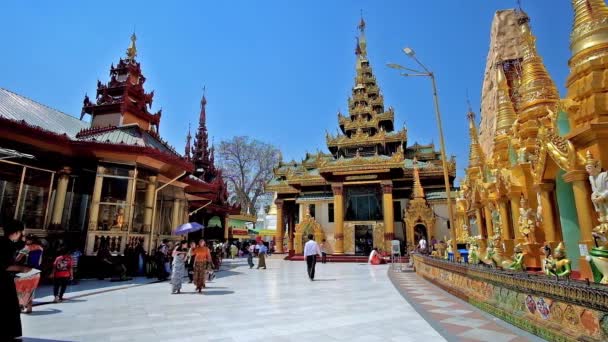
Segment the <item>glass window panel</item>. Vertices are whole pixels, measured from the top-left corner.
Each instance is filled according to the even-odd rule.
[[[133,217],[132,230],[135,232],[143,232],[144,219],[145,209],[145,199],[147,184],[147,182],[142,180],[138,179],[136,183],[136,188],[134,198],[134,202],[133,211],[134,209]]]
[[[102,185],[101,202],[108,203],[117,203],[124,204],[126,200],[128,185],[128,179],[104,177]]]
[[[44,229],[44,222],[49,196],[50,184],[52,173],[36,169],[26,168],[26,170],[17,219],[23,222],[27,228],[36,229]]]
[[[3,223],[13,219],[14,217],[16,207],[23,167],[21,166],[8,163],[0,163],[0,226],[3,226]]]
[[[334,203],[329,203],[328,206],[328,222],[334,222]]]
[[[125,214],[125,204],[118,205],[112,204],[100,204],[99,208],[98,225],[99,230],[127,230],[127,224]]]

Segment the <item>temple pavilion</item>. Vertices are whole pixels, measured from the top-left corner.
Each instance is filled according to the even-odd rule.
[[[182,223],[196,221],[208,225],[210,221],[220,228],[219,239],[225,238],[226,223],[230,214],[238,214],[241,209],[228,205],[226,186],[213,162],[213,149],[208,147],[205,118],[206,98],[202,98],[200,121],[194,146],[190,147],[189,138],[185,155],[181,155],[159,135],[162,111],[151,112],[154,92],[145,92],[144,85],[146,80],[137,61],[136,38],[134,34],[125,56],[110,67],[110,79],[107,83],[97,82],[96,94],[92,99],[85,95],[80,119],[61,112],[0,87],[0,228],[7,220],[14,219],[25,222],[27,233],[33,233],[46,240],[51,251],[62,243],[72,248],[78,247],[87,254],[95,254],[101,247],[107,247],[114,254],[122,254],[127,245],[140,245],[147,251],[153,251],[161,239],[178,240],[183,238],[173,234],[173,229]],[[84,115],[90,115],[90,121],[83,121]]]
[[[307,234],[314,233],[318,241],[325,239],[332,245],[334,254],[367,254],[374,246],[384,251],[390,248],[391,240],[397,239],[408,244],[414,244],[423,236],[428,239],[435,236],[439,239],[449,235],[446,200],[441,159],[433,144],[423,145],[419,144],[407,145],[407,129],[395,127],[395,110],[391,107],[385,108],[384,99],[368,57],[365,33],[366,24],[362,17],[358,27],[359,33],[355,50],[355,77],[351,96],[348,100],[348,114],[337,113],[339,133],[335,135],[326,134],[327,152],[307,153],[302,161],[280,162],[274,171],[274,177],[267,185],[266,189],[277,193],[277,252],[284,252],[284,242],[288,250],[300,254]],[[453,158],[449,163],[450,183],[455,178],[455,162]],[[415,202],[409,198],[419,198]]]

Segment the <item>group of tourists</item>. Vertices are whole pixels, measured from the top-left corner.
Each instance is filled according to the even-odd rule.
[[[205,283],[207,279],[212,281],[215,276],[214,271],[216,267],[213,261],[211,249],[207,247],[205,240],[201,239],[198,244],[193,241],[189,243],[186,241],[179,242],[171,252],[170,283],[172,287],[172,294],[177,294],[181,293],[182,286],[185,278],[188,277],[191,283],[195,284],[195,291],[201,293],[202,289],[206,287]],[[159,245],[159,250],[163,251],[169,248],[164,240],[160,247]]]
[[[24,236],[24,223],[12,220],[3,224],[4,235],[0,239],[0,304],[0,341],[8,341],[20,337],[22,333],[20,313],[32,313],[34,293],[40,280],[40,269],[42,264],[43,248],[39,240],[33,235]],[[68,249],[62,247],[53,261],[49,276],[53,279],[55,303],[62,301],[68,283],[74,276],[75,263]]]

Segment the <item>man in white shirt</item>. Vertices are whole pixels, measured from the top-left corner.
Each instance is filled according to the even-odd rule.
[[[306,258],[308,274],[311,281],[313,281],[315,272],[316,257],[322,255],[318,244],[314,240],[313,234],[309,234],[308,239],[309,241],[305,243],[304,250],[304,257]]]
[[[419,248],[419,252],[425,254],[426,252],[427,246],[427,242],[423,236],[419,241],[418,248]]]

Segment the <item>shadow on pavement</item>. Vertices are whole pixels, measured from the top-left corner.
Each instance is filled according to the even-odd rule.
[[[62,311],[58,309],[47,309],[43,310],[34,310],[30,313],[26,315],[33,316],[42,316],[55,314],[63,312]]]
[[[330,281],[337,281],[337,279],[314,279],[315,282]]]
[[[76,341],[58,340],[45,339],[37,338],[32,338],[24,337],[20,340],[17,341],[30,342],[74,342]]]
[[[220,290],[218,291],[203,291],[203,295],[224,295],[233,294],[236,292],[229,290]]]
[[[68,285],[66,293],[66,297],[70,297],[70,293],[93,290],[101,290],[109,288],[114,288],[132,285],[138,285],[150,283],[155,281],[158,279],[154,278],[138,277],[128,281],[116,282],[112,282],[109,280],[87,279],[81,280],[75,285]],[[40,298],[53,295],[53,285],[42,285],[36,290],[35,294],[36,298]]]

